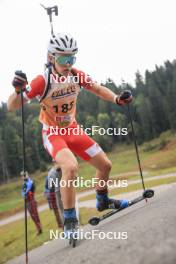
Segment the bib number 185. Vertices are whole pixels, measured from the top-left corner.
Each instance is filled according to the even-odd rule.
[[[61,107],[62,114],[63,113],[68,113],[66,112],[71,111],[72,107],[73,109],[74,101],[72,101],[68,104],[63,104]],[[54,105],[53,108],[55,113],[58,113],[58,105]]]

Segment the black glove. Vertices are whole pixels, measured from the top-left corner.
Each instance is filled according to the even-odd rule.
[[[116,102],[118,105],[123,105],[128,104],[132,101],[133,97],[131,91],[127,90],[126,90],[122,92],[121,93],[118,97],[117,95]]]
[[[15,71],[15,76],[12,82],[12,84],[14,87],[17,94],[19,94],[22,88],[23,92],[26,88],[26,86],[28,83],[26,74],[21,71],[17,70],[19,71]]]

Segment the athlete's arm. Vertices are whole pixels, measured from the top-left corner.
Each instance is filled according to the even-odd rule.
[[[72,68],[72,72],[79,78],[79,82],[81,86],[98,96],[102,99],[108,101],[115,103],[116,103],[116,99],[118,96],[116,94],[106,87],[98,84],[92,80],[90,76],[86,74],[82,71],[78,70],[74,68]]]
[[[117,95],[109,89],[107,87],[100,85],[96,83],[93,83],[91,87],[90,86],[89,91],[100,97],[101,99],[115,103],[116,101]]]
[[[24,99],[24,103],[27,103],[25,102],[29,101],[37,96],[42,96],[44,92],[45,88],[45,80],[43,76],[41,74],[34,79],[33,80],[30,84],[26,91],[23,92]],[[7,103],[7,107],[9,111],[14,111],[20,108],[21,106],[21,95],[14,92],[9,98]]]
[[[131,91],[126,90],[122,91],[119,95],[116,94],[106,87],[98,84],[92,80],[90,76],[86,75],[85,73],[74,68],[72,70],[75,76],[76,74],[79,78],[79,82],[81,86],[93,93],[102,99],[108,101],[115,103],[119,105],[122,105],[130,103],[132,100],[132,96]]]
[[[7,109],[10,111],[14,111],[20,108],[21,106],[21,95],[16,93],[15,91],[13,94],[12,93],[8,99],[7,104]],[[25,103],[28,101],[24,98],[23,102]]]
[[[119,105],[123,105],[128,104],[132,101],[133,97],[131,92],[130,90],[126,90],[122,91],[119,95],[117,95],[109,89],[107,87],[93,83],[89,88],[90,91],[98,96],[104,100],[109,101],[115,103]]]

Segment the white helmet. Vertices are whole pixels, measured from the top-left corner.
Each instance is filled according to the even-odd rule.
[[[67,53],[74,54],[78,51],[76,39],[75,41],[74,38],[68,34],[60,33],[57,34],[52,36],[52,37],[49,42],[48,48],[48,52],[52,54],[53,55],[55,55],[55,53]]]

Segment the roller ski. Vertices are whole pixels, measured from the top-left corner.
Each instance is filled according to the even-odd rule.
[[[94,225],[94,226],[100,224],[98,223],[102,221],[107,218],[108,218],[117,213],[143,200],[146,200],[147,198],[151,198],[154,196],[154,192],[152,189],[148,189],[144,191],[142,195],[134,199],[129,201],[124,199],[125,200],[117,200],[111,199],[106,196],[102,198],[102,197],[97,195],[97,203],[96,208],[97,206],[98,211],[102,211],[106,209],[112,209],[110,212],[106,213],[100,217],[93,217],[90,219],[89,220],[89,224]]]

